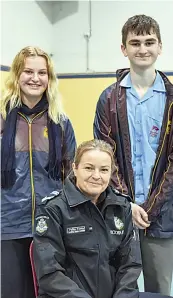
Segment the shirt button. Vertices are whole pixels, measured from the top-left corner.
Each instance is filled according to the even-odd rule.
[[[139,120],[137,120],[136,123],[139,124],[142,122]]]
[[[141,142],[141,138],[140,140],[138,137],[137,142]]]

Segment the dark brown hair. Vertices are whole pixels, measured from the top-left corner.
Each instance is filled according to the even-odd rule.
[[[159,43],[161,43],[161,37],[159,25],[153,18],[145,15],[135,15],[127,20],[122,29],[122,42],[125,47],[126,45],[127,36],[129,32],[134,33],[137,35],[142,35],[155,33],[158,39]]]

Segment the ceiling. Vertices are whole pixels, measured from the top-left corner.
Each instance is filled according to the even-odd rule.
[[[60,20],[67,17],[68,16],[77,12],[78,10],[78,2],[80,1],[67,1],[61,0],[63,1],[35,1],[38,5],[51,24],[54,24]]]

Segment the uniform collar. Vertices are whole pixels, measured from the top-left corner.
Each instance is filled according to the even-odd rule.
[[[83,204],[89,201],[91,201],[91,198],[82,193],[76,186],[74,181],[70,178],[66,178],[65,184],[63,189],[68,203],[70,207],[74,207],[78,205]],[[108,186],[106,190],[100,195],[99,200],[100,201],[106,200],[105,203],[107,205],[126,205],[124,200],[122,198],[120,194],[120,196],[111,188],[113,187]]]
[[[73,178],[66,178],[64,188],[63,187],[64,193],[65,195],[68,203],[70,207],[73,207],[84,203],[88,201],[91,201],[91,199],[83,194],[80,190],[76,187],[75,182]]]

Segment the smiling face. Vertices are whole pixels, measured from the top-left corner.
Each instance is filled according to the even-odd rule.
[[[109,183],[111,175],[111,171],[112,163],[110,155],[106,152],[95,149],[91,150],[89,150],[83,153],[83,154],[79,163],[78,167],[76,168],[75,164],[73,162],[73,168],[74,174],[76,178],[76,186],[85,194],[90,197],[95,202],[103,191],[106,189]]]
[[[151,34],[145,35],[136,35],[135,33],[129,32],[127,36],[126,43],[126,45],[122,45],[121,48],[123,53],[126,58],[127,56],[130,62],[130,63],[133,68],[144,69],[150,68],[155,62],[157,58],[161,53],[162,46],[161,42],[159,42],[156,34],[151,32]]]
[[[34,56],[32,57],[28,57],[26,58],[24,68],[19,78],[19,85],[21,90],[22,100],[25,103],[29,102],[33,105],[35,105],[41,98],[48,85],[48,75],[46,59],[44,57],[38,56]]]

